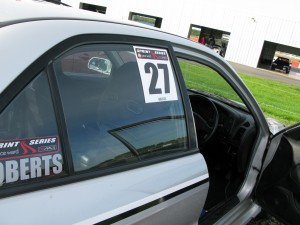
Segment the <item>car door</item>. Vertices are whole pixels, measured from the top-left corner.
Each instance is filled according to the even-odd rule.
[[[113,24],[109,26],[98,22],[75,21],[68,21],[63,33],[55,35],[57,40],[63,41],[54,45],[33,63],[12,82],[0,96],[0,208],[1,224],[174,224],[196,224],[200,215],[206,198],[209,185],[207,166],[203,157],[197,148],[191,110],[189,106],[187,94],[183,90],[170,43],[147,38],[138,38],[119,34],[111,35],[89,35],[97,30],[107,33],[112,29],[125,32],[129,28],[123,25]],[[44,23],[49,36],[53,35],[59,24],[66,24],[62,21],[51,20]],[[83,32],[83,27],[87,28],[86,34],[69,38],[70,33]],[[21,209],[17,216],[10,216],[16,208]],[[12,36],[19,36],[21,31],[16,28]],[[132,27],[132,33],[142,33],[138,28]],[[33,34],[31,40],[34,44],[39,36]],[[14,65],[13,61],[6,61],[2,64]],[[36,23],[32,21],[31,28],[35,30]],[[39,211],[33,217],[33,207]],[[144,82],[142,75],[150,78]],[[19,52],[27,52],[21,46]],[[20,150],[16,149],[22,143]]]
[[[284,222],[288,224],[299,224],[300,218],[300,125],[299,123],[275,135],[272,139],[267,153],[265,157],[263,169],[256,191],[256,199],[260,206],[268,212]]]
[[[185,177],[185,181],[189,180],[188,176],[196,178],[200,173],[198,165],[193,172],[187,171],[181,163],[190,157],[185,154],[192,150],[195,157],[199,159],[200,155],[197,149],[189,149],[196,143],[188,143],[186,123],[184,117],[184,110],[175,71],[172,67],[167,43],[160,41],[161,45],[149,45],[147,38],[136,44],[135,38],[128,38],[133,43],[124,43],[121,37],[114,37],[118,40],[118,44],[104,43],[98,37],[96,42],[84,43],[73,46],[53,62],[53,66],[62,102],[62,106],[66,120],[73,164],[74,174],[87,174],[93,172],[100,173],[109,170],[117,176],[113,181],[118,183],[118,189],[112,196],[109,186],[102,185],[102,190],[112,202],[106,202],[107,209],[114,210],[123,206],[123,210],[99,224],[108,224],[115,222],[122,224],[193,224],[198,220],[206,197],[208,185],[201,182],[193,186],[188,185],[186,190],[179,188],[184,182],[181,176]],[[178,159],[175,167],[166,164],[166,158]],[[104,69],[100,62],[111,61],[111,71]],[[160,170],[160,175],[156,167],[157,163],[166,167]],[[135,171],[141,171],[140,175],[129,176]],[[169,214],[179,215],[180,211],[184,216],[174,216],[170,219]],[[88,221],[100,222],[97,216]],[[152,168],[146,172],[146,164]],[[124,179],[128,182],[117,182]],[[161,191],[167,191],[163,196]],[[170,188],[178,191],[166,190]],[[91,38],[86,36],[87,41]],[[128,207],[129,203],[133,208]]]

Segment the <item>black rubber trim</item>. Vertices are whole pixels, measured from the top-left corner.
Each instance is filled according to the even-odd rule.
[[[189,60],[203,64],[215,70],[222,76],[244,102],[248,110],[254,118],[256,124],[260,124],[265,133],[269,134],[269,128],[266,120],[258,104],[252,94],[249,90],[245,85],[239,76],[231,67],[221,60],[219,60],[216,58],[212,58],[208,53],[195,49],[187,47],[185,48],[180,45],[174,45],[174,47],[185,50],[188,50],[194,52],[194,54],[200,54],[212,60],[203,59],[205,58],[200,58],[194,55],[191,55],[178,51],[175,53],[178,58]],[[222,66],[223,68],[225,70],[222,70]]]
[[[108,225],[122,220],[139,213],[150,208],[160,204],[163,202],[167,201],[180,195],[187,192],[204,184],[208,182],[210,180],[207,178],[203,180],[184,188],[173,193],[167,195],[161,198],[155,200],[139,207],[135,208],[121,214],[115,216],[106,220],[97,223],[94,225]]]
[[[49,82],[50,89],[51,93],[51,98],[52,98],[55,115],[56,120],[60,139],[61,147],[63,155],[64,169],[68,174],[72,174],[74,173],[74,169],[72,155],[67,131],[67,127],[65,119],[65,115],[63,111],[63,108],[60,96],[59,91],[57,80],[55,74],[52,63],[50,63],[46,71]]]
[[[197,135],[196,133],[194,121],[193,114],[186,86],[185,83],[177,57],[177,54],[172,47],[171,49],[170,47],[170,56],[172,63],[173,64],[178,84],[182,99],[184,111],[185,113],[188,139],[189,143],[189,148],[194,149],[194,148],[198,148],[198,144]]]

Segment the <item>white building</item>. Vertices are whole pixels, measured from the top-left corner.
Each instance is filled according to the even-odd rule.
[[[213,35],[221,40],[221,34],[230,35],[226,50],[225,59],[234,62],[247,65],[253,67],[268,67],[273,59],[275,52],[278,51],[289,53],[295,55],[300,55],[300,1],[296,0],[286,0],[282,1],[276,0],[255,0],[247,1],[229,0],[225,1],[217,0],[212,1],[194,0],[186,0],[182,1],[178,0],[61,0],[75,8],[84,8],[103,13],[110,17],[121,19],[130,19],[135,20],[135,16],[152,18],[156,22],[155,25],[164,31],[172,33],[185,37],[189,37],[193,29],[196,31],[202,30],[200,34]]]

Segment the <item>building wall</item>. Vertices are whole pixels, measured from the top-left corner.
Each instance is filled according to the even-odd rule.
[[[78,9],[80,2],[108,7],[107,8],[106,15],[113,18],[120,19],[128,19],[129,12],[133,12],[150,15],[163,18],[161,29],[164,31],[187,37],[189,32],[190,26],[192,24],[230,32],[230,38],[225,58],[230,61],[254,67],[258,64],[264,41],[268,41],[290,46],[300,48],[300,14],[297,12],[300,7],[300,1],[294,0],[284,0],[285,5],[277,4],[273,3],[277,1],[263,0],[265,1],[254,0],[246,2],[242,1],[230,0],[225,1],[217,0],[212,1],[190,0],[153,0],[149,1],[143,0],[64,0],[62,1]],[[240,2],[239,6],[235,3]]]

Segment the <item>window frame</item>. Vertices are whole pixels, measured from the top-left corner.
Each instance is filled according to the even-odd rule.
[[[239,199],[244,199],[251,194],[249,187],[252,187],[255,180],[259,171],[256,169],[261,167],[263,155],[265,151],[265,147],[270,139],[270,133],[268,124],[264,115],[258,104],[253,96],[241,79],[237,74],[232,67],[227,65],[223,61],[218,59],[219,57],[197,49],[190,47],[178,45],[174,45],[175,57],[193,61],[204,65],[209,67],[219,73],[233,89],[243,101],[248,110],[248,112],[253,118],[255,122],[257,129],[257,134],[253,148],[255,151],[252,155],[250,162],[251,166],[246,173],[245,180],[240,189],[238,193]]]
[[[248,113],[250,113],[250,111],[245,102],[241,96],[241,94],[234,87],[230,81],[231,80],[226,78],[228,77],[223,74],[224,72],[221,70],[210,61],[201,60],[197,60],[196,58],[182,54],[177,54],[177,59],[178,61],[181,60],[179,59],[188,61],[193,62],[206,67],[211,70],[212,70],[218,74],[220,78],[223,78],[224,82],[229,87],[236,93],[236,96],[243,102],[235,101],[239,103],[236,104],[243,104],[244,107],[238,108],[240,109],[247,112]],[[227,97],[213,93],[214,92],[203,91],[204,92],[206,92],[210,94],[216,95],[216,97],[218,97],[228,99]],[[232,100],[232,105],[234,105],[234,100],[229,99],[231,102]],[[202,91],[203,90],[199,90],[201,93]]]
[[[259,107],[253,105],[254,101],[256,103],[255,99],[252,97],[252,99],[249,99],[249,96],[252,96],[252,95],[249,91],[244,85],[243,81],[235,74],[234,75],[232,70],[228,66],[220,64],[220,63],[213,58],[211,58],[208,54],[195,52],[192,50],[187,50],[191,53],[190,54],[185,52],[185,49],[183,49],[179,47],[177,47],[175,54],[177,59],[179,58],[195,62],[204,65],[217,72],[228,84],[237,94],[237,95],[243,102],[244,103],[247,110],[246,112],[250,113],[255,119],[256,123],[259,120],[256,115],[260,114],[260,110]],[[183,51],[179,50],[182,49]],[[203,57],[198,57],[201,56]]]
[[[0,191],[0,198],[33,191],[36,190],[58,186],[116,173],[132,169],[136,169],[142,167],[174,159],[194,154],[199,154],[197,143],[197,139],[195,131],[192,112],[185,85],[177,59],[171,42],[162,40],[124,35],[92,34],[85,34],[71,37],[54,46],[37,59],[22,72],[0,95],[0,113],[4,110],[17,95],[39,74],[43,71],[46,73],[51,94],[51,100],[53,104],[59,137],[61,145],[61,151],[64,163],[64,168],[66,175],[63,177],[44,178],[44,182],[38,182],[30,181],[25,185],[18,185],[12,186],[8,189]],[[178,94],[181,95],[183,109],[186,123],[187,141],[188,150],[181,152],[172,154],[134,163],[135,164],[123,165],[117,167],[91,171],[89,170],[75,173],[73,163],[70,145],[68,137],[67,128],[57,81],[55,75],[53,65],[53,61],[68,51],[76,47],[89,44],[124,44],[144,46],[155,48],[163,48],[168,51],[170,58],[170,62],[173,66],[175,79],[177,82],[179,91]]]

